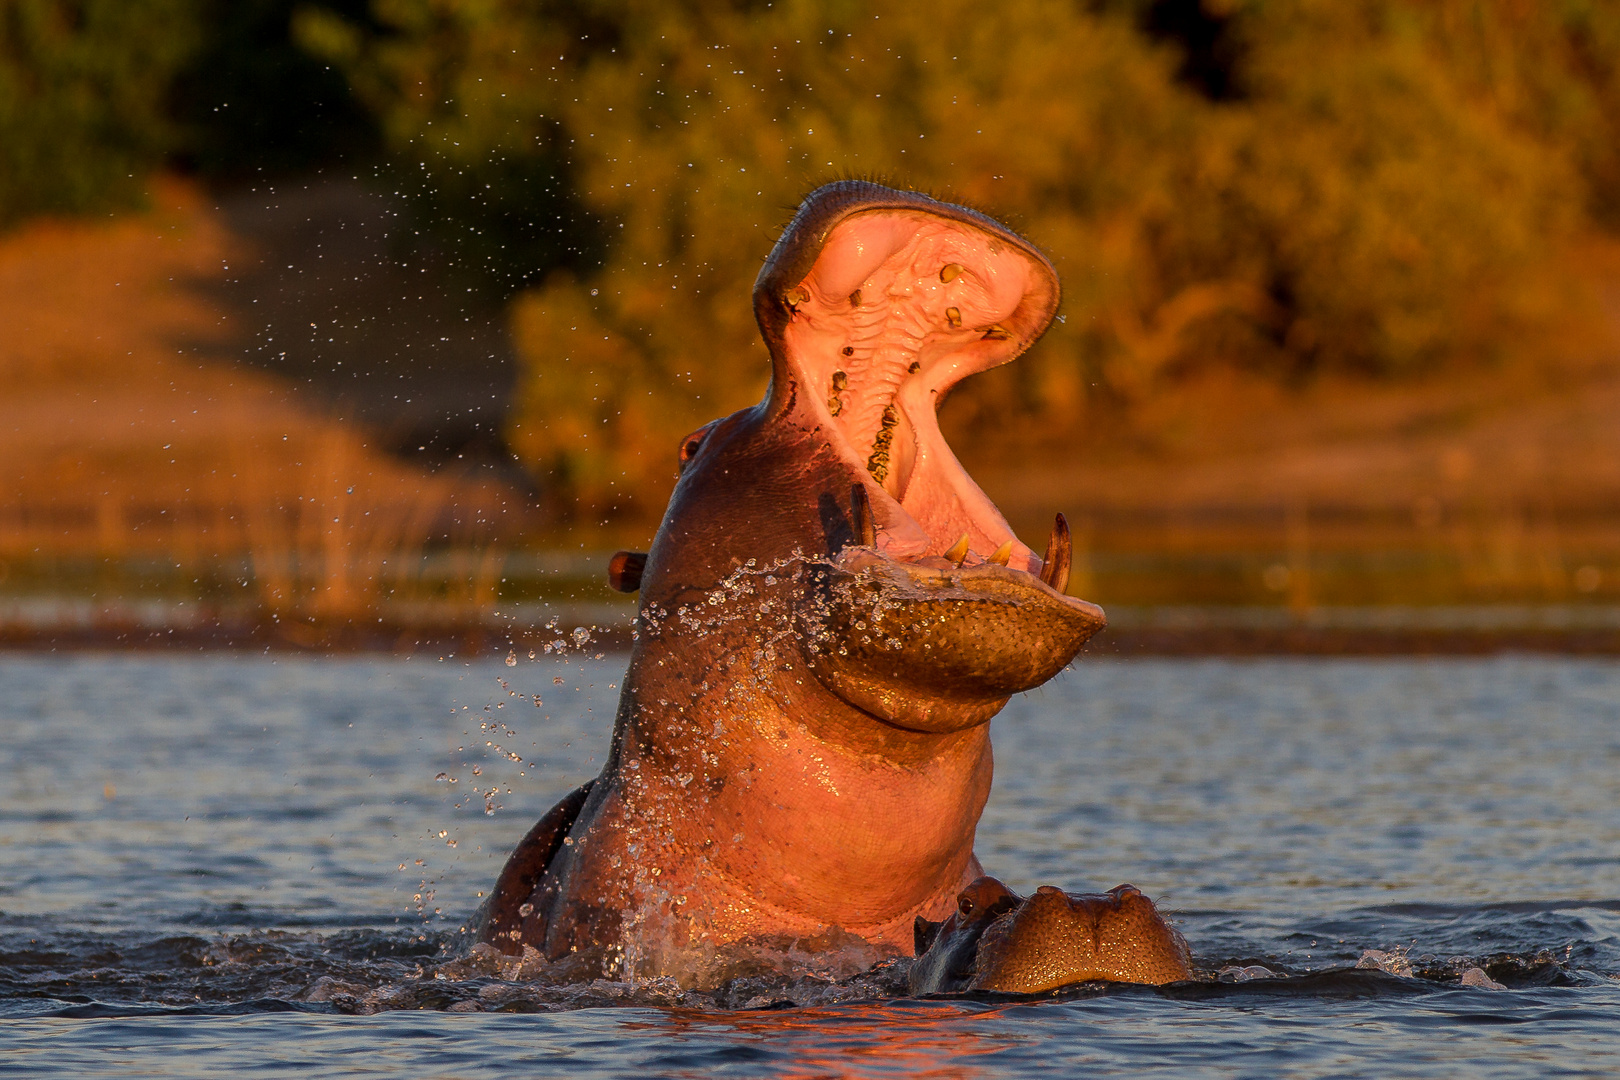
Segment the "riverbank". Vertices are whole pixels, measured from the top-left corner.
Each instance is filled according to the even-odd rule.
[[[627,649],[633,639],[633,605],[606,603],[527,603],[453,615],[430,608],[394,607],[371,619],[270,618],[246,607],[158,601],[106,605],[89,599],[0,600],[0,651],[65,652],[106,650],[488,656],[605,653]],[[1458,607],[1323,607],[1301,613],[1275,606],[1111,608],[1109,627],[1086,648],[1087,655],[1246,656],[1275,655],[1328,656],[1469,655],[1524,653],[1620,656],[1620,606],[1567,604]]]

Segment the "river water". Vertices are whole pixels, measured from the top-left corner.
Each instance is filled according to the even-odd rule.
[[[1045,883],[1094,892],[1128,880],[1160,900],[1189,939],[1205,980],[1161,989],[1089,987],[1041,999],[905,999],[892,968],[837,983],[813,975],[760,977],[699,996],[663,984],[544,987],[464,959],[466,922],[510,847],[556,797],[596,771],[605,748],[624,658],[346,659],[79,655],[0,657],[0,1076],[661,1076],[682,1077],[1203,1075],[1214,1076],[1591,1076],[1620,1074],[1620,663],[1540,658],[1389,660],[1089,660],[995,719],[996,782],[977,840],[982,863],[1020,891]]]

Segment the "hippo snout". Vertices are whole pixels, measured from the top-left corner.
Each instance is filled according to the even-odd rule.
[[[1020,898],[999,881],[988,877],[976,880],[958,896],[958,910],[938,925],[919,919],[917,930],[918,957],[909,980],[914,994],[977,990],[1019,993],[1036,993],[1091,980],[1160,984],[1191,978],[1189,950],[1183,937],[1163,919],[1152,900],[1132,885],[1124,884],[1102,894],[1072,894],[1053,886],[1042,886],[1028,898]]]

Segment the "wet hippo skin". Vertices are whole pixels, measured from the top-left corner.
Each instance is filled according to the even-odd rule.
[[[941,924],[919,918],[915,925],[917,959],[909,975],[911,991],[918,994],[979,990],[1032,994],[1086,981],[1102,980],[1156,985],[1191,978],[1188,949],[1182,935],[1163,920],[1152,901],[1131,885],[1121,885],[1103,894],[1073,894],[1045,885],[1028,898],[1019,897],[994,877],[980,877],[958,895],[957,908]]]
[[[981,875],[972,838],[992,780],[988,722],[1012,694],[1037,686],[1063,668],[1105,621],[1100,608],[1067,595],[1069,536],[1060,516],[1043,556],[1023,544],[958,463],[937,428],[936,405],[965,376],[1014,359],[1044,331],[1056,310],[1059,286],[1048,260],[1021,238],[976,212],[870,184],[844,181],[811,193],[755,282],[754,310],[773,363],[765,401],[697,430],[676,448],[681,475],[649,553],[614,560],[614,585],[640,591],[637,632],[604,771],[531,830],[504,869],[481,921],[480,938],[512,953],[531,946],[549,959],[615,976],[671,976],[695,986],[714,979],[727,952],[775,940],[808,950],[857,941],[881,953],[909,954],[916,917],[944,918],[962,889]]]

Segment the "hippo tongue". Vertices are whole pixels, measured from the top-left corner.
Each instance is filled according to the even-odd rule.
[[[965,536],[979,559],[1011,542],[1010,566],[1035,573],[1042,561],[1016,538],[999,512],[958,463],[939,430],[935,410],[960,379],[1014,359],[1042,334],[1056,309],[1059,287],[1049,262],[1020,238],[982,215],[916,195],[851,181],[822,188],[805,203],[764,268],[755,287],[756,312],[776,363],[772,386],[800,385],[816,422],[831,433],[834,446],[866,475],[882,528],[878,545],[892,556],[939,556]]]

